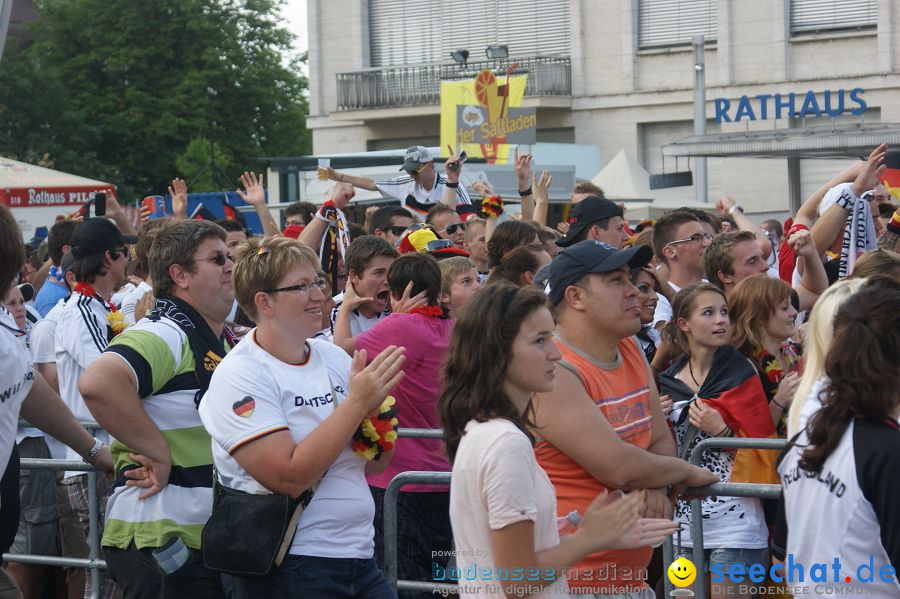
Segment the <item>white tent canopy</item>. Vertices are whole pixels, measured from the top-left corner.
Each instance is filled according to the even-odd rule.
[[[652,200],[655,196],[649,185],[649,173],[622,148],[615,157],[593,178],[592,182],[603,189],[606,197],[613,201],[624,200]]]

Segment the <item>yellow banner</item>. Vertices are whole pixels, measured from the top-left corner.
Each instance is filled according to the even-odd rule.
[[[473,80],[441,82],[441,146],[442,150],[449,145],[456,150],[465,150],[470,157],[486,158],[497,163],[507,163],[510,153],[510,147],[505,137],[495,137],[490,144],[466,143],[458,138],[457,110],[458,105],[486,107],[488,126],[509,117],[508,109],[512,107],[521,107],[528,75],[518,75],[509,77],[507,90],[507,76],[496,77],[490,70],[482,70]]]

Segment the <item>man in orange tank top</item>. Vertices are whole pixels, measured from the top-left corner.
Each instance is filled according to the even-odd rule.
[[[556,488],[559,516],[576,510],[583,514],[592,499],[605,489],[618,490],[649,489],[646,517],[671,517],[671,505],[667,492],[668,487],[700,486],[718,481],[717,476],[677,458],[673,439],[660,408],[658,393],[643,353],[633,337],[641,327],[635,289],[630,280],[630,270],[647,265],[653,252],[648,247],[640,247],[619,251],[599,241],[582,241],[559,253],[551,265],[549,296],[558,320],[556,342],[563,356],[553,392],[538,394],[534,400],[537,441],[535,455]],[[588,556],[568,572],[569,586],[601,598],[651,598],[656,597],[645,581],[652,547],[635,549],[606,551]]]

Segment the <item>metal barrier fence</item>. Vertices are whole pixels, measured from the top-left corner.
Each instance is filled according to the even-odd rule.
[[[24,554],[12,554],[6,553],[2,555],[2,561],[39,565],[86,568],[90,570],[92,586],[91,599],[99,598],[99,577],[101,569],[106,569],[106,561],[99,559],[100,544],[99,529],[99,495],[97,487],[97,473],[99,469],[84,462],[64,460],[23,458],[20,461],[20,469],[43,469],[69,471],[82,471],[87,473],[88,481],[89,529],[88,541],[89,553],[88,559]]]
[[[703,525],[701,497],[714,495],[766,499],[779,499],[783,489],[777,484],[741,483],[715,483],[701,488],[687,489],[682,495],[693,497],[690,502],[691,515],[692,561],[697,572],[694,585],[696,597],[706,597],[705,557],[703,539]],[[711,449],[760,449],[781,451],[787,446],[787,439],[720,438],[716,437],[702,440],[693,448],[689,462],[699,467],[704,451]],[[672,540],[666,543],[668,551],[664,551],[664,572],[666,572],[674,557]],[[668,576],[664,576],[667,597],[672,589]]]

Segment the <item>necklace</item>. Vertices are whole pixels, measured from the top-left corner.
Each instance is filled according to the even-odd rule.
[[[701,385],[697,380],[694,375],[692,368],[692,361],[690,358],[688,363],[689,369],[689,373],[694,383],[697,386],[698,390],[701,386]]]

